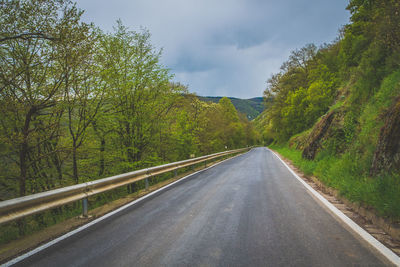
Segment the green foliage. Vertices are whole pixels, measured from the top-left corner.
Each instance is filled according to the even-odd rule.
[[[93,25],[81,21],[82,12],[73,2],[65,0],[12,0],[0,2],[0,22],[2,26],[0,32],[0,200],[4,200],[105,177],[165,163],[189,158],[193,154],[197,156],[252,145],[258,142],[258,134],[246,117],[240,116],[228,98],[222,98],[218,104],[200,102],[197,97],[188,93],[187,87],[170,81],[173,76],[170,71],[160,64],[161,52],[152,45],[150,32],[145,29],[131,31],[118,20],[112,33],[103,33]],[[65,215],[47,213],[20,222],[17,226],[20,236],[55,222],[50,222],[52,217],[61,218]],[[145,185],[142,181],[114,193],[116,197],[136,191]],[[92,206],[100,205],[107,197],[101,196],[93,200]],[[65,209],[69,215],[75,214],[79,209],[77,205]],[[3,228],[13,237],[16,225]],[[150,180],[155,183],[164,180],[166,175]]]
[[[279,142],[287,141],[290,137],[311,127],[329,108],[333,103],[341,85],[349,84],[348,88],[340,89],[348,92],[348,106],[352,106],[350,114],[346,115],[345,122],[346,142],[351,143],[354,135],[357,131],[358,118],[362,109],[361,105],[369,101],[375,94],[380,86],[383,79],[399,68],[400,46],[399,16],[400,10],[400,3],[394,0],[380,1],[364,1],[354,0],[349,3],[348,9],[351,13],[351,23],[345,26],[340,37],[332,44],[324,46],[317,50],[314,45],[308,45],[298,50],[293,51],[288,60],[281,66],[281,72],[271,77],[268,82],[268,87],[264,94],[266,98],[273,98],[273,103],[268,108],[267,117],[269,128],[268,136]]]
[[[0,35],[0,111],[1,121],[0,130],[1,140],[6,148],[2,156],[15,164],[18,171],[10,176],[14,178],[14,183],[18,183],[19,190],[13,194],[21,196],[31,193],[46,190],[61,183],[62,177],[60,170],[65,154],[57,153],[66,148],[60,146],[60,131],[61,121],[65,109],[64,102],[72,67],[79,61],[79,65],[86,67],[93,63],[86,56],[86,51],[92,42],[92,26],[79,21],[82,13],[75,5],[68,1],[15,1],[0,1],[0,16],[2,24],[2,29]],[[82,72],[77,72],[77,77]]]
[[[264,109],[264,105],[263,101],[264,101],[262,97],[257,97],[249,99],[240,99],[232,97],[229,97],[230,100],[235,107],[238,112],[245,114],[248,119],[251,120],[255,119]],[[217,103],[219,102],[222,97],[214,97],[206,96],[208,97],[199,96],[199,99],[202,101]]]
[[[271,77],[268,81],[268,87],[264,94],[267,99],[272,99],[272,104],[268,107],[265,118],[270,126],[269,131],[266,135],[271,137],[279,142],[287,141],[290,137],[307,129],[313,125],[318,119],[322,115],[327,112],[336,95],[339,82],[336,74],[331,69],[337,69],[337,63],[334,59],[334,55],[338,53],[335,45],[323,47],[319,50],[313,45],[308,45],[299,50],[293,51],[288,61],[283,64],[281,68],[281,72]]]
[[[277,151],[283,156],[290,159],[297,166],[307,175],[312,175],[315,169],[316,165],[315,161],[307,160],[302,158],[301,151],[293,149],[288,148],[290,147],[279,145],[271,145],[270,148],[275,150]]]
[[[391,140],[390,145],[380,145],[383,139],[382,132],[385,127],[395,127],[388,120],[390,116],[394,118],[398,115],[393,107],[400,96],[400,2],[396,0],[373,1],[351,0],[348,6],[351,16],[351,22],[343,28],[339,37],[334,43],[322,47],[314,54],[311,47],[294,51],[287,62],[282,65],[281,72],[272,76],[268,82],[268,87],[264,94],[267,99],[273,99],[272,103],[256,121],[256,126],[262,133],[264,140],[275,144],[274,148],[290,159],[309,175],[315,175],[327,185],[334,187],[350,200],[363,203],[374,208],[382,215],[400,219],[400,193],[398,169],[394,167],[377,172],[372,172],[377,152],[389,153],[385,160],[391,162],[398,158],[398,147],[400,143],[396,140]],[[311,162],[301,157],[302,152],[294,149],[306,150],[311,148],[318,152],[315,160]],[[319,118],[329,110],[333,117],[329,123],[324,124]],[[278,143],[284,144],[289,139],[290,149]]]
[[[289,159],[301,170],[307,175],[315,175],[326,185],[335,188],[344,196],[351,201],[356,202],[363,203],[374,208],[381,215],[390,217],[396,220],[400,219],[400,175],[385,175],[377,179],[368,178],[365,173],[364,166],[360,165],[354,155],[347,153],[339,157],[328,155],[319,155],[316,160],[312,161],[301,158],[301,151],[287,147],[286,145],[275,145],[270,148],[277,150],[280,154]]]

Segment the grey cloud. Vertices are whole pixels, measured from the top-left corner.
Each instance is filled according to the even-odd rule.
[[[347,22],[349,15],[345,9],[348,0],[191,0],[113,0],[80,0],[77,5],[85,10],[84,19],[92,22],[109,32],[119,17],[130,29],[137,30],[141,26],[148,28],[152,34],[152,42],[159,48],[163,48],[162,63],[176,73],[175,80],[188,84],[190,89],[201,95],[225,95],[239,97],[252,97],[262,95],[266,81],[272,73],[276,73],[291,51],[311,42],[318,44],[331,41],[335,38],[338,28]]]
[[[172,64],[171,68],[173,71],[182,72],[201,72],[214,69],[216,67],[215,60],[210,59],[210,58],[194,56],[188,53],[182,53],[177,57],[176,61],[172,62]]]
[[[239,28],[233,27],[233,28],[229,27],[225,29],[214,33],[209,37],[209,43],[215,45],[233,45],[240,49],[244,49],[259,45],[270,39],[269,34],[260,34],[265,30],[254,27],[237,27]]]

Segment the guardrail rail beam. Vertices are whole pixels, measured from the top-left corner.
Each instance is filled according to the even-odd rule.
[[[149,187],[148,178],[161,174],[173,171],[176,178],[177,170],[185,167],[192,166],[192,171],[195,164],[204,163],[207,167],[207,161],[225,156],[250,150],[252,148],[243,148],[234,150],[226,151],[181,161],[148,168],[88,182],[52,190],[22,197],[8,200],[0,202],[0,224],[19,219],[26,216],[41,212],[76,201],[82,200],[83,217],[88,217],[88,197],[134,183],[141,180],[145,180],[145,187],[147,191]]]

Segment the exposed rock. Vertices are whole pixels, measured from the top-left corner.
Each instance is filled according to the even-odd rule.
[[[322,118],[314,127],[312,131],[308,137],[308,143],[305,147],[302,153],[302,157],[306,159],[313,160],[321,146],[320,141],[321,143],[321,140],[327,132],[335,116],[336,112],[336,110],[332,110],[332,111],[322,117]]]
[[[385,115],[384,117],[385,125],[381,128],[376,149],[374,155],[372,164],[370,172],[371,175],[375,175],[382,171],[400,171],[400,97],[396,99],[394,104]]]
[[[289,142],[289,146],[290,148],[294,148],[298,150],[303,150],[307,144],[308,138],[309,134],[310,136],[311,129],[306,131],[291,138],[290,138]]]

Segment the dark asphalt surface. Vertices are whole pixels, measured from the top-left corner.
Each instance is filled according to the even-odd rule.
[[[256,148],[251,151],[198,174],[174,186],[153,198],[146,200],[123,211],[17,264],[21,266],[381,266],[385,264],[364,244],[350,233],[322,207],[313,198],[272,153],[265,148]]]

